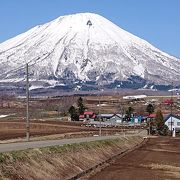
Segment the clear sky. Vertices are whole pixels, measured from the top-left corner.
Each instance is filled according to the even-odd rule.
[[[21,33],[26,31],[31,28],[39,24],[43,24],[60,16],[63,15],[81,12],[91,12],[99,14],[110,20],[122,28],[148,41],[155,46],[164,51],[170,54],[180,58],[180,0],[0,0],[0,42],[2,42]]]

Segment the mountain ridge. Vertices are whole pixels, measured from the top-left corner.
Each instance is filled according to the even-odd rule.
[[[160,85],[169,86],[173,81],[176,86],[180,85],[179,78],[180,80],[180,60],[156,48],[146,41],[122,29],[100,15],[89,13],[81,13],[65,16],[61,16],[50,22],[43,25],[39,25],[31,29],[30,30],[0,44],[0,82],[17,83],[23,80],[25,75],[25,63],[29,63],[30,69],[30,77],[31,85],[38,88],[58,86],[72,86],[72,90],[81,89],[83,85],[90,83],[108,87],[112,84],[115,84],[114,87],[122,87],[124,82],[136,83],[137,79],[139,78],[143,81],[142,86],[140,82],[138,88],[141,88],[145,86]]]

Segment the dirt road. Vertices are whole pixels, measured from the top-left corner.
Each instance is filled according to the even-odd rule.
[[[117,135],[115,136],[103,136],[91,137],[75,138],[69,139],[53,140],[39,141],[21,142],[5,144],[0,144],[0,153],[3,152],[8,152],[13,151],[24,150],[32,148],[39,148],[43,147],[54,146],[59,145],[60,146],[68,144],[80,143],[85,142],[97,141],[104,140],[113,139],[117,139],[119,137],[123,137],[123,135]],[[138,136],[134,134],[135,135],[126,135],[126,137],[129,136]]]
[[[121,158],[116,159],[114,163],[113,163],[100,172],[89,178],[91,180],[147,180],[170,180],[174,179],[179,180],[180,178],[180,139],[176,139],[161,137],[151,139],[142,147],[137,149]]]

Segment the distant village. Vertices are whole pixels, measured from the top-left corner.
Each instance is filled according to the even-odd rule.
[[[83,103],[83,99],[80,97],[77,104],[78,104],[78,109],[81,109],[79,113],[76,117],[70,112],[72,121],[77,120],[83,122],[85,126],[90,126],[99,128],[100,127],[118,127],[118,126],[122,128],[122,126],[125,128],[129,127],[140,128],[147,128],[148,132],[152,134],[156,133],[157,127],[156,123],[154,122],[158,121],[159,115],[162,116],[164,124],[163,122],[164,129],[165,127],[168,132],[175,131],[176,133],[180,132],[180,118],[179,114],[173,112],[173,109],[176,108],[179,110],[180,104],[180,98],[178,98],[174,101],[170,98],[165,99],[161,104],[164,108],[170,110],[165,112],[167,114],[163,114],[159,108],[155,110],[155,105],[158,101],[155,99],[151,99],[150,103],[146,103],[146,108],[145,112],[140,114],[134,113],[134,109],[130,106],[124,111],[122,113],[122,111],[118,113],[101,113],[102,107],[103,109],[103,105],[99,100],[99,104],[97,105],[98,113],[96,113],[92,111],[87,109]],[[134,96],[123,96],[123,99],[128,101],[131,102],[138,101],[142,101],[146,102],[145,99],[148,96],[144,95],[136,95]],[[74,113],[78,111],[79,110],[74,110]]]

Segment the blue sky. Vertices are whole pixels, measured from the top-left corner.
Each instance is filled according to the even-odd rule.
[[[180,57],[180,0],[0,0],[0,43],[31,28],[39,24],[43,24],[60,16],[63,15],[81,12],[93,12],[101,15],[105,17],[124,29],[148,41],[160,49],[168,53],[177,57]]]

